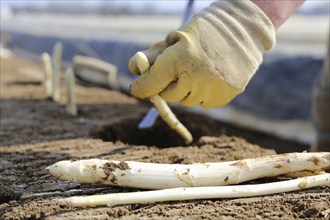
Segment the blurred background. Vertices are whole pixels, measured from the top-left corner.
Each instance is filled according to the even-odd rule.
[[[122,89],[125,90],[134,77],[127,69],[127,62],[132,55],[139,50],[148,48],[152,44],[163,39],[168,33],[181,25],[183,16],[188,0],[127,1],[123,0],[111,0],[107,1],[95,0],[66,1],[38,0],[11,1],[1,0],[1,45],[21,55],[40,63],[40,54],[46,52],[51,53],[54,45],[58,41],[62,42],[64,49],[63,58],[66,65],[71,65],[73,55],[84,55],[104,60],[117,66],[119,73],[119,80],[126,81]],[[274,134],[284,138],[296,140],[302,143],[311,143],[315,135],[311,117],[311,105],[313,85],[321,70],[327,50],[327,44],[329,37],[329,0],[307,0],[303,5],[277,32],[277,45],[272,51],[265,54],[263,63],[247,88],[246,92],[237,97],[229,106],[207,110],[195,107],[188,110],[202,113],[214,118],[241,126]],[[197,12],[208,5],[213,1],[205,0],[194,0],[193,12]]]

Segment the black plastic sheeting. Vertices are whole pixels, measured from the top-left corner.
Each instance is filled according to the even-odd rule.
[[[274,54],[267,56],[271,56],[271,62],[264,62],[260,67],[255,75],[247,87],[245,92],[234,99],[231,104],[251,113],[268,118],[290,120],[292,119],[311,120],[312,87],[322,68],[323,60],[307,56],[301,57],[289,57],[285,55]],[[11,36],[11,42],[8,46],[13,50],[18,49],[39,55],[45,52],[51,53],[55,43],[59,41],[63,43],[63,59],[67,62],[71,62],[73,55],[84,55],[93,56],[88,51],[88,47],[98,54],[98,57],[117,66],[119,73],[132,78],[135,77],[128,71],[127,64],[130,57],[139,50],[146,49],[149,45],[140,45],[136,43],[124,42],[119,40],[88,40],[80,39],[39,36],[23,33],[9,33]]]
[[[322,68],[323,60],[321,59],[310,57],[290,57],[283,56],[267,64],[262,64],[256,74],[252,79],[246,89],[243,95],[238,96],[232,103],[234,105],[238,107],[249,111],[257,115],[275,119],[292,119],[311,120],[312,90],[314,83],[318,77]]]

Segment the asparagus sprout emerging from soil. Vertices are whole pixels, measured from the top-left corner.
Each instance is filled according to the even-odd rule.
[[[318,186],[329,185],[330,174],[322,172],[330,168],[330,152],[322,152],[320,153],[293,153],[234,161],[215,163],[205,163],[185,165],[177,164],[163,164],[145,163],[129,161],[114,161],[94,159],[73,161],[60,161],[49,167],[47,169],[51,174],[60,179],[65,180],[76,181],[84,183],[94,183],[148,189],[165,189],[165,190],[131,193],[126,193],[103,195],[84,197],[74,197],[62,200],[67,203],[76,206],[88,206],[125,204],[177,200],[216,198],[231,198],[264,195],[285,192],[308,188]],[[302,170],[303,176],[310,171],[314,175],[281,182],[254,185],[224,186],[225,185],[236,184],[265,177],[272,177],[287,174],[297,173],[297,177]],[[196,188],[186,188],[188,187],[198,187]]]
[[[153,104],[159,113],[161,117],[170,127],[172,129],[178,133],[185,141],[186,145],[192,142],[193,138],[191,134],[185,126],[179,121],[175,115],[171,110],[165,101],[159,96],[157,95],[152,97],[151,96],[150,100]],[[135,54],[135,58],[139,69],[142,74],[147,71],[150,67],[150,65],[148,60],[146,56],[143,52],[138,52]]]
[[[52,96],[52,81],[53,73],[51,59],[49,54],[47,53],[43,53],[42,56],[42,58],[44,66],[44,72],[45,70],[43,85],[44,86],[47,98],[51,98]]]
[[[76,116],[77,114],[77,107],[75,97],[75,81],[73,72],[72,68],[68,68],[66,71],[65,75],[65,79],[67,96],[66,105],[66,112],[72,116]]]
[[[62,58],[62,53],[63,47],[61,43],[59,42],[57,42],[54,47],[53,49],[52,60],[53,71],[52,90],[52,96],[53,100],[58,101],[59,101],[60,97],[59,82],[61,68]]]

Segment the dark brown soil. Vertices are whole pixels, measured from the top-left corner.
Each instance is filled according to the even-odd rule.
[[[300,151],[306,149],[306,146],[300,146],[293,142],[283,140],[267,135],[244,130],[227,124],[214,121],[199,115],[189,114],[180,110],[175,110],[181,120],[193,133],[195,141],[191,146],[184,146],[181,139],[175,134],[159,119],[153,129],[139,130],[135,127],[148,109],[148,106],[124,94],[103,89],[80,86],[76,88],[79,113],[77,117],[68,116],[65,112],[64,97],[58,104],[46,99],[40,81],[36,78],[20,73],[19,68],[29,68],[36,71],[41,71],[39,65],[17,58],[10,59],[1,59],[1,94],[0,147],[1,151],[0,170],[0,213],[3,219],[173,219],[328,219],[330,215],[330,188],[322,187],[291,193],[240,199],[221,199],[129,205],[113,207],[83,208],[73,208],[59,204],[53,199],[76,195],[86,195],[136,191],[135,189],[83,184],[57,180],[46,172],[45,167],[64,159],[96,158],[122,160],[130,160],[161,163],[191,163],[235,160],[273,154],[274,150],[261,148],[257,144],[269,148],[273,147],[278,152]],[[279,178],[254,181],[253,183],[273,181]],[[240,137],[244,137],[248,142]]]

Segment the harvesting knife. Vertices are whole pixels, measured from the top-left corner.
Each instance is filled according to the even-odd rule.
[[[158,114],[157,110],[153,107],[151,107],[148,112],[138,125],[139,130],[140,129],[144,129],[149,128],[153,126],[159,114]],[[183,16],[182,23],[183,24],[188,21],[189,18],[192,13],[193,5],[194,0],[188,0],[188,3],[185,11]]]

